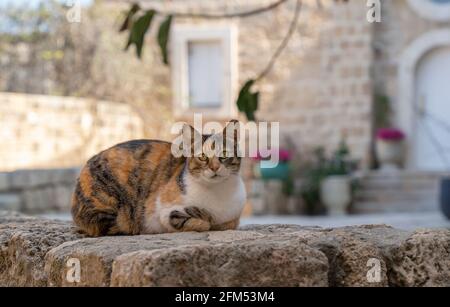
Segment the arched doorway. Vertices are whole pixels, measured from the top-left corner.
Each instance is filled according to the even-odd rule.
[[[413,164],[416,169],[430,171],[444,171],[450,169],[450,46],[436,48],[427,53],[419,62],[417,66],[415,81],[415,109],[414,113],[415,121],[415,130],[413,134]]]
[[[441,152],[450,152],[450,133],[444,134],[445,127],[450,124],[450,113],[448,96],[450,85],[450,71],[448,67],[450,59],[450,29],[430,31],[412,42],[400,57],[399,70],[399,92],[396,109],[398,127],[405,131],[408,137],[407,144],[407,150],[406,165],[408,169],[439,171],[450,171],[450,166]],[[432,116],[437,113],[433,121],[422,112],[427,110]],[[432,122],[434,127],[430,128]],[[436,147],[444,147],[439,149]],[[450,164],[450,157],[448,158]]]

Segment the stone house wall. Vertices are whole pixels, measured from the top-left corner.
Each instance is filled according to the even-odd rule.
[[[261,92],[260,110],[257,115],[260,120],[280,121],[282,143],[289,139],[296,145],[300,158],[307,158],[315,147],[324,146],[329,150],[334,149],[342,137],[346,137],[354,157],[363,161],[362,165],[368,165],[372,135],[372,100],[374,93],[387,95],[391,100],[395,114],[398,97],[398,66],[402,53],[411,42],[430,30],[449,27],[449,23],[426,20],[412,10],[407,0],[382,1],[382,22],[371,24],[366,20],[367,8],[365,1],[351,0],[347,2],[304,0],[298,28],[286,49],[271,72],[258,86]],[[27,97],[15,94],[0,94],[0,114],[2,125],[1,133],[5,144],[0,150],[0,170],[10,170],[23,167],[44,167],[77,165],[93,153],[118,141],[142,136],[146,133],[137,113],[125,105],[90,101],[86,99]],[[217,21],[177,19],[176,23],[235,23],[238,28],[239,85],[258,74],[268,61],[287,31],[293,12],[295,1],[289,1],[274,10],[263,14],[245,18]],[[264,6],[273,0],[224,0],[210,1],[176,0],[168,2],[149,0],[146,5],[169,11],[216,12],[234,12]],[[151,87],[158,83],[158,92],[171,92],[170,70],[161,65],[159,52],[153,38],[158,27],[154,26],[149,36],[143,61],[154,63],[158,68],[148,75],[145,81]],[[128,8],[127,1],[106,1],[107,5],[118,8]],[[160,105],[172,105],[172,95],[162,95]],[[52,117],[56,116],[67,124],[51,128],[53,124]],[[166,140],[169,134],[162,135],[157,136]],[[135,54],[131,51],[126,55],[132,58]]]
[[[289,44],[269,75],[258,85],[260,92],[260,110],[257,115],[259,120],[280,121],[281,139],[282,144],[289,140],[296,145],[300,157],[307,158],[317,146],[323,146],[332,151],[345,135],[353,154],[357,158],[367,163],[371,137],[371,114],[372,92],[371,76],[373,59],[372,48],[373,25],[366,21],[367,8],[365,1],[351,0],[349,2],[304,0],[298,27]],[[248,79],[256,76],[265,66],[285,35],[294,12],[295,1],[289,1],[274,10],[266,13],[244,18],[220,20],[176,19],[177,23],[201,24],[216,23],[234,23],[238,29],[238,39],[239,87]],[[238,0],[196,1],[192,0],[156,1],[150,0],[140,2],[145,7],[153,7],[162,11],[193,12],[229,12],[244,11],[267,5],[273,0]],[[153,48],[155,44],[153,37],[156,33],[150,33],[147,46],[151,47],[145,51],[159,57],[159,52],[154,52]],[[149,75],[149,82],[162,76],[159,70],[154,76]],[[112,5],[123,2],[133,1],[111,1]],[[128,8],[127,4],[122,3],[124,9]]]
[[[39,168],[77,166],[81,165],[92,155],[117,143],[131,139],[141,138],[145,135],[143,122],[138,113],[129,106],[124,104],[78,98],[5,93],[0,93],[0,136],[2,143],[0,150],[0,171],[8,171],[23,168]]]

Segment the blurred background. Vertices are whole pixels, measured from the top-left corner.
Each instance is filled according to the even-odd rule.
[[[421,227],[450,227],[450,0],[382,0],[380,11],[361,0],[160,0],[139,1],[140,9],[136,18],[151,9],[157,10],[145,36],[141,57],[135,54],[140,41],[132,41],[136,46],[124,49],[134,30],[132,25],[120,33],[124,19],[135,1],[117,0],[31,0],[1,0],[0,5],[0,188],[0,210],[11,210],[69,220],[70,199],[80,167],[94,154],[122,141],[141,138],[171,139],[170,128],[175,121],[193,121],[193,113],[202,113],[204,121],[217,120],[224,122],[232,118],[249,121],[235,103],[242,85],[264,72],[252,89],[259,92],[259,103],[255,114],[258,121],[280,122],[280,147],[270,149],[279,151],[282,162],[274,169],[260,169],[258,159],[246,159],[243,170],[249,196],[242,223],[289,223],[329,227],[357,224],[383,223],[406,229]],[[161,26],[168,14],[174,16],[168,36],[161,36]],[[161,51],[167,38],[167,66]],[[247,16],[236,16],[236,12],[258,11]]]

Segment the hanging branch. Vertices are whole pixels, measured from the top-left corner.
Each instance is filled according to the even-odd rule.
[[[272,69],[276,61],[282,53],[287,46],[297,26],[301,10],[302,4],[302,0],[297,0],[295,9],[294,16],[291,22],[288,30],[285,36],[275,52],[272,56],[265,68],[259,73],[255,79],[251,79],[247,81],[241,89],[238,96],[237,102],[238,110],[246,115],[247,119],[251,121],[256,121],[255,113],[258,109],[259,103],[259,91],[252,92],[252,86],[259,81],[265,77]]]
[[[239,18],[249,17],[255,15],[263,13],[274,9],[289,0],[280,0],[267,6],[252,10],[248,11],[232,13],[217,14],[209,13],[183,13],[179,12],[175,13],[160,13],[166,15],[171,15],[178,18],[192,18],[215,19]]]
[[[287,46],[297,26],[302,6],[302,2],[301,0],[297,0],[295,10],[294,16],[291,22],[290,26],[286,35],[271,58],[265,69],[255,78],[255,81],[258,81],[263,78],[270,72],[276,61],[283,51]]]
[[[130,9],[125,15],[125,19],[119,31],[125,31],[129,30],[129,37],[126,50],[133,44],[136,46],[137,56],[141,58],[143,43],[146,34],[150,28],[152,17],[156,15],[166,16],[166,19],[160,24],[157,38],[161,51],[163,62],[168,66],[168,52],[167,44],[169,39],[171,23],[173,18],[194,18],[213,19],[236,18],[243,18],[263,13],[274,9],[290,0],[279,0],[264,7],[242,12],[218,14],[210,13],[194,13],[172,12],[162,12],[152,8],[143,12],[142,16],[137,16],[142,9],[137,3],[133,4]],[[245,82],[238,95],[237,104],[239,111],[244,113],[249,121],[256,121],[255,114],[258,108],[259,92],[252,92],[252,86],[257,82],[264,78],[272,69],[276,61],[285,49],[297,26],[302,5],[302,0],[296,0],[296,5],[293,19],[285,36],[265,67],[256,77]]]
[[[192,18],[213,19],[217,19],[240,18],[244,18],[263,13],[274,9],[281,5],[290,0],[279,0],[267,6],[247,11],[221,14],[219,13],[199,13],[177,12],[168,12],[158,11],[152,8],[156,13],[156,14],[166,16],[170,15],[177,18]],[[135,11],[142,9],[138,3],[134,3],[130,11]]]

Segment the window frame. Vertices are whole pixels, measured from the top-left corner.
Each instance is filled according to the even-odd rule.
[[[180,117],[193,116],[194,113],[201,113],[204,115],[217,118],[231,118],[237,114],[235,103],[238,76],[237,49],[237,27],[233,24],[218,25],[204,24],[192,25],[194,24],[177,24],[173,26],[171,44],[171,64],[173,99],[173,111],[175,117]],[[211,107],[203,108],[192,108],[189,104],[188,44],[193,41],[220,41],[223,49],[223,67],[224,71],[223,84],[223,100],[220,108]]]

